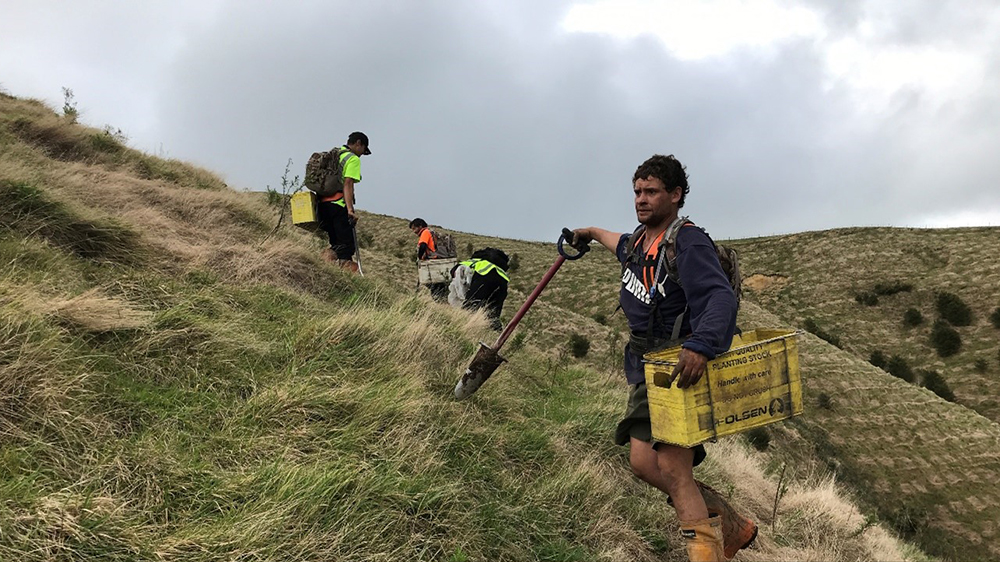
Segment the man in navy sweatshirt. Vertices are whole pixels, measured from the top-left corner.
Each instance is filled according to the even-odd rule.
[[[693,468],[705,458],[704,446],[689,448],[653,442],[642,357],[649,350],[679,345],[683,348],[671,376],[681,390],[691,387],[705,375],[708,361],[729,349],[735,329],[738,302],[708,234],[688,221],[678,220],[678,213],[690,191],[684,166],[672,156],[654,155],[639,166],[633,176],[634,205],[640,226],[634,235],[611,232],[594,226],[575,230],[572,245],[580,247],[595,239],[615,254],[622,265],[620,303],[632,333],[625,349],[625,374],[630,390],[626,415],[617,428],[615,440],[620,445],[630,444],[630,467],[637,477],[669,495],[678,516],[691,560],[725,560],[753,542],[758,527],[734,511],[722,497],[693,477]],[[671,276],[668,258],[675,260],[676,272]],[[663,246],[663,260],[659,254],[663,238],[674,241]]]

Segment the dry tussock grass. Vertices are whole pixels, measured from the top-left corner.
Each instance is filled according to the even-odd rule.
[[[784,481],[785,492],[779,495],[774,477],[766,477],[762,458],[736,439],[725,439],[710,447],[710,473],[720,473],[723,480],[733,484],[731,501],[749,513],[762,528],[755,548],[744,552],[737,558],[749,561],[782,560],[868,560],[899,561],[912,559],[900,541],[878,526],[870,526],[858,508],[846,498],[844,490],[830,476],[812,476],[789,478]],[[778,498],[776,519],[772,519],[776,496]],[[786,542],[795,546],[783,546],[777,541]]]
[[[485,338],[489,332],[485,316],[481,313],[473,314],[447,306],[433,306],[426,295],[399,300],[386,309],[376,296],[360,301],[328,321],[323,328],[319,337],[331,346],[363,342],[371,344],[372,355],[390,365],[399,364],[413,365],[415,375],[426,369],[459,362],[464,359],[457,340],[468,334],[477,334]],[[443,330],[449,326],[457,326],[458,330],[450,332]]]
[[[23,301],[25,307],[45,315],[52,315],[63,321],[88,331],[97,333],[124,330],[134,330],[148,327],[153,315],[150,312],[136,309],[126,302],[101,294],[101,290],[94,288],[74,297],[45,299],[35,295]]]

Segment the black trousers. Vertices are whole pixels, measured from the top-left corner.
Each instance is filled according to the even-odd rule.
[[[493,328],[498,331],[502,326],[499,319],[501,314],[504,302],[507,296],[508,282],[501,277],[495,270],[485,275],[474,274],[463,306],[468,309],[475,309],[484,308]]]
[[[320,227],[328,234],[331,249],[336,253],[338,259],[347,260],[352,259],[356,249],[353,229],[350,223],[346,208],[332,202],[319,202],[318,209]]]

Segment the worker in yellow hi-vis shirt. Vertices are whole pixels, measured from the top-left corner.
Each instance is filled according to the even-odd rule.
[[[349,135],[347,142],[344,146],[346,150],[340,154],[343,177],[343,190],[320,199],[318,210],[320,226],[329,236],[330,248],[324,251],[324,258],[330,261],[335,261],[343,268],[354,272],[358,272],[358,263],[352,259],[356,249],[356,243],[353,227],[358,219],[355,208],[355,185],[361,182],[360,159],[361,155],[371,155],[368,136],[361,132],[354,132]]]

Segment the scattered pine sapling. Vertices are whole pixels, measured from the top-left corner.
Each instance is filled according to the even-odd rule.
[[[890,283],[876,283],[873,289],[875,295],[889,296],[901,292],[910,292],[913,288],[912,284],[906,283],[899,281],[894,281]]]
[[[1000,307],[997,307],[991,314],[989,318],[991,323],[995,328],[1000,329]]]
[[[955,397],[948,384],[939,372],[931,370],[922,371],[921,383],[924,387],[933,392],[940,397],[951,402],[955,402]]]
[[[513,272],[519,269],[520,263],[520,259],[518,253],[512,253],[509,260],[508,265],[507,272]]]
[[[988,371],[988,361],[984,358],[979,358],[975,360],[974,365],[976,372],[983,374]]]
[[[293,161],[290,157],[286,163],[285,169],[281,179],[281,187],[280,191],[273,189],[268,185],[266,187],[268,205],[278,209],[279,214],[277,223],[268,236],[272,235],[279,230],[286,216],[290,214],[290,203],[291,195],[298,191],[302,186],[300,179],[297,175],[290,179],[288,179]]]
[[[832,401],[830,397],[827,393],[820,393],[817,399],[817,403],[820,408],[828,410],[832,410]]]
[[[958,332],[942,319],[937,319],[933,326],[930,337],[931,343],[940,357],[949,357],[958,353],[961,347],[961,338]]]
[[[77,123],[79,114],[73,90],[66,87],[62,87],[64,98],[63,114],[69,122],[74,124]]]
[[[918,309],[914,308],[909,308],[904,312],[903,319],[903,325],[911,327],[917,326],[923,323],[923,318],[922,314]]]
[[[771,439],[769,432],[765,427],[756,427],[746,432],[745,434],[748,441],[756,450],[761,451],[767,450]]]
[[[586,356],[589,350],[590,342],[588,337],[575,333],[570,336],[569,341],[570,350],[573,356],[577,358],[582,358]]]
[[[806,318],[803,324],[805,330],[828,342],[838,348],[842,348],[842,344],[838,337],[831,334],[819,328],[811,318]]]
[[[881,350],[874,350],[871,354],[869,360],[870,363],[875,366],[882,369],[886,368],[888,360],[884,354]]]
[[[972,314],[971,310],[965,302],[956,294],[941,291],[937,293],[936,300],[936,307],[940,317],[947,321],[954,326],[969,326],[972,322]]]
[[[855,294],[855,300],[860,304],[868,306],[875,306],[879,304],[878,296],[874,293],[866,292]]]
[[[915,382],[915,377],[913,371],[905,359],[894,354],[888,361],[886,369],[890,374],[907,382]]]

